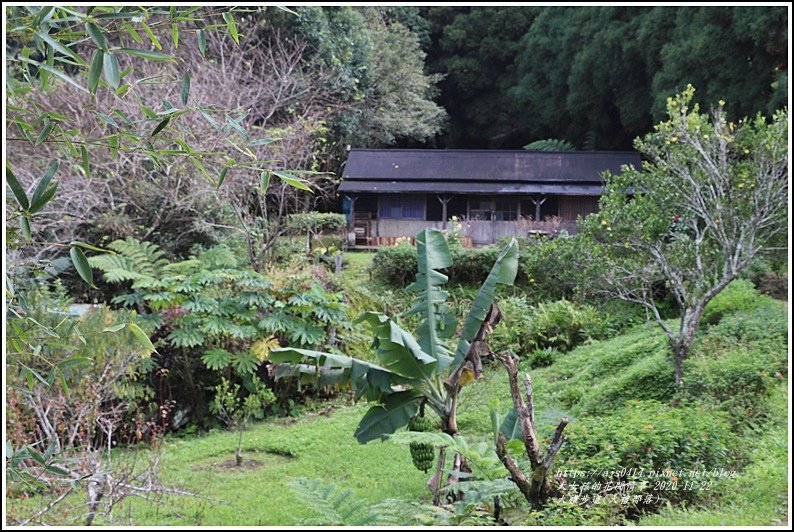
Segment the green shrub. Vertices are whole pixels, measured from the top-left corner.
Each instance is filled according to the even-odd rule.
[[[738,279],[733,281],[721,292],[710,301],[704,311],[702,321],[706,324],[713,325],[719,322],[727,313],[752,310],[762,307],[768,307],[775,304],[773,300],[768,296],[759,293],[751,281],[744,279]]]
[[[755,345],[759,347],[763,346],[785,352],[787,347],[788,339],[788,318],[786,309],[774,303],[770,306],[759,307],[749,311],[731,313],[723,318],[719,323],[709,329],[706,338],[723,342],[731,342]]]
[[[347,226],[347,219],[345,215],[340,213],[324,213],[313,211],[309,212],[299,213],[287,215],[286,226],[288,234],[303,234],[307,231],[314,233],[327,233],[342,230]]]
[[[612,337],[625,332],[635,326],[647,321],[646,310],[642,305],[619,300],[609,300],[596,303],[602,321],[604,325],[605,334],[605,338]]]
[[[607,412],[623,405],[627,400],[638,399],[669,400],[674,394],[673,368],[666,337],[654,324],[640,326],[621,336],[605,341],[596,341],[558,356],[547,377],[553,383],[552,388],[555,398],[581,415]]]
[[[561,237],[553,239],[534,239],[527,244],[521,246],[521,253],[519,261],[519,275],[517,282],[525,285],[531,289],[530,293],[538,300],[572,299],[577,293],[583,283],[582,272],[577,266],[577,260],[581,256],[578,247],[580,243],[576,237]]]
[[[733,413],[734,425],[741,426],[757,418],[763,411],[763,406],[768,398],[771,388],[783,377],[773,356],[768,356],[763,352],[755,351],[744,348],[738,348],[713,356],[696,356],[686,361],[685,370],[685,386],[688,393],[694,398],[707,401]]]
[[[560,353],[558,350],[551,348],[546,348],[544,349],[536,349],[529,354],[528,361],[530,368],[534,369],[542,367],[546,367],[552,365],[558,357]]]
[[[403,287],[414,281],[417,269],[417,252],[414,246],[406,242],[390,247],[384,247],[379,249],[373,258],[371,269],[373,278],[392,286]]]
[[[486,278],[504,246],[488,246],[480,248],[464,248],[458,243],[449,246],[453,260],[453,265],[446,272],[449,276],[450,283],[477,285],[481,284]]]
[[[498,353],[510,351],[521,356],[531,351],[529,330],[527,323],[532,310],[524,297],[518,296],[507,296],[499,299],[499,308],[502,313],[502,321],[495,329],[489,341],[493,351]]]
[[[788,394],[785,386],[780,386],[773,394],[773,402],[782,403],[782,412],[776,413],[773,420],[746,436],[742,444],[747,450],[749,465],[733,478],[727,478],[715,486],[709,499],[700,504],[684,507],[665,507],[657,514],[644,515],[637,524],[648,527],[710,527],[747,525],[752,526],[779,526],[786,523],[787,516],[789,457],[789,440],[787,432],[788,406]]]
[[[628,400],[656,400],[667,401],[675,395],[674,370],[671,359],[666,349],[662,348],[650,353],[633,364],[603,380],[592,382],[578,402],[577,408],[580,413],[595,414],[607,413],[621,406]]]
[[[658,506],[657,495],[663,500],[676,501],[693,500],[700,491],[700,482],[695,483],[694,489],[685,489],[684,482],[695,479],[687,473],[718,468],[731,469],[734,457],[730,451],[736,443],[724,415],[701,407],[688,406],[676,408],[654,401],[631,401],[612,414],[598,417],[588,417],[572,423],[566,432],[568,437],[560,452],[557,472],[563,469],[574,470],[583,474],[577,478],[568,477],[568,491],[573,489],[572,482],[583,488],[585,481],[591,485],[583,493],[608,495],[606,482],[635,482],[631,495],[652,495],[654,500],[647,502],[643,499],[621,503],[625,512],[633,512]],[[657,481],[672,482],[668,489],[654,490]]]
[[[776,306],[754,308],[754,310],[727,314],[695,344],[694,355],[686,361],[684,370],[686,390],[691,397],[709,402],[731,412],[736,426],[742,427],[765,414],[770,391],[787,372],[788,319],[786,309]]]
[[[528,319],[529,335],[529,347],[534,348],[554,348],[563,351],[567,351],[587,340],[601,338],[608,336],[606,324],[600,317],[598,311],[590,305],[579,304],[564,299],[549,303],[540,303],[533,310]]]

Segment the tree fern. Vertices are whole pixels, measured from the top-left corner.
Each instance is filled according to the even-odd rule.
[[[390,499],[385,500],[375,505],[356,497],[352,490],[339,488],[334,484],[317,479],[310,481],[304,477],[288,483],[301,501],[318,515],[314,518],[304,519],[296,519],[300,525],[321,526],[371,526],[444,524],[448,512],[431,506]]]
[[[236,268],[240,265],[239,260],[233,251],[224,244],[220,244],[202,251],[197,254],[197,259],[200,261],[202,268],[209,269]]]
[[[575,151],[575,147],[570,142],[563,140],[550,138],[535,141],[523,146],[523,149],[530,151],[542,151],[546,152],[561,151]]]
[[[163,270],[168,264],[165,254],[157,245],[129,237],[124,240],[117,240],[109,244],[108,248],[116,252],[116,255],[108,254],[102,254],[89,258],[89,264],[93,267],[104,271],[103,279],[108,282],[115,283],[146,278],[158,278],[162,276]]]

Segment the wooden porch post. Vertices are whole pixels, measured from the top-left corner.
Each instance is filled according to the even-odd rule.
[[[535,206],[535,221],[540,222],[541,220],[541,205],[549,198],[545,197],[544,196],[541,200],[537,200],[533,198],[531,200]]]
[[[350,201],[350,220],[349,224],[348,229],[354,228],[355,222],[355,203],[357,199],[357,195],[345,195],[345,198]]]
[[[349,243],[349,235],[351,231],[354,235],[352,245],[354,246],[358,243],[356,242],[355,229],[355,203],[357,199],[357,195],[344,195],[350,202],[350,219],[348,227],[348,233],[345,237],[345,241]]]
[[[451,199],[453,197],[447,194],[443,194],[437,197],[442,205],[442,230],[447,230],[448,207],[448,203]]]

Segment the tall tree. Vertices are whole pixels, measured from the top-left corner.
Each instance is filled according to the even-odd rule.
[[[440,140],[445,147],[466,148],[505,147],[517,142],[515,132],[523,128],[525,118],[513,112],[508,97],[508,89],[517,83],[514,63],[521,47],[521,39],[533,21],[537,8],[517,7],[458,8],[446,7],[434,7],[423,10],[423,15],[433,23],[431,34],[433,42],[429,52],[428,62],[430,70],[446,77],[440,84],[439,102],[450,114],[450,125]]]
[[[769,121],[761,115],[735,123],[728,120],[725,101],[721,101],[711,114],[703,114],[693,100],[694,90],[690,85],[683,93],[667,100],[668,119],[655,127],[653,132],[635,142],[635,147],[648,159],[641,169],[626,168],[619,176],[607,176],[608,194],[602,197],[599,212],[586,218],[582,232],[592,243],[587,261],[594,274],[594,285],[606,294],[645,305],[668,336],[674,359],[676,384],[681,385],[683,377],[682,363],[688,356],[706,304],[747,268],[754,257],[788,234],[788,111],[780,110]],[[672,327],[661,318],[655,294],[661,284],[675,297],[680,315],[678,327]]]
[[[383,147],[399,142],[424,142],[433,138],[441,129],[447,114],[434,100],[438,77],[424,72],[425,53],[421,45],[427,41],[426,24],[414,8],[369,7],[365,8],[304,6],[296,9],[298,17],[283,15],[268,20],[268,30],[306,43],[306,58],[318,58],[327,69],[331,70],[339,92],[336,117],[329,122],[329,137],[338,146]],[[336,162],[340,164],[345,155],[341,150]]]
[[[446,147],[475,147],[518,148],[536,138],[561,138],[585,149],[630,149],[633,139],[648,132],[655,121],[665,118],[665,96],[682,90],[689,83],[702,88],[699,96],[710,102],[722,98],[732,102],[729,120],[761,111],[770,114],[785,102],[787,93],[787,12],[785,7],[752,6],[740,7],[643,7],[605,6],[597,7],[437,7],[424,9],[423,15],[433,23],[428,63],[431,71],[445,75],[438,101],[449,111],[451,126],[439,140]]]

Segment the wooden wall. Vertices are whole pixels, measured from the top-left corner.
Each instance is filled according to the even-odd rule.
[[[559,196],[559,217],[565,220],[575,221],[580,214],[583,217],[598,210],[598,196]]]

